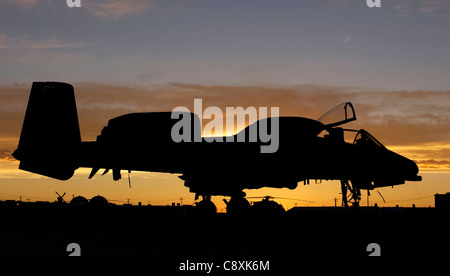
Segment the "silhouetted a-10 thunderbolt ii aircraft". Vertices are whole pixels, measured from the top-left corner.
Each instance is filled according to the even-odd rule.
[[[361,198],[361,190],[372,190],[376,188],[403,184],[407,181],[421,181],[416,163],[389,150],[365,130],[347,130],[339,127],[356,119],[353,104],[347,103],[338,106],[317,120],[299,117],[277,117],[279,144],[277,152],[261,153],[261,147],[266,143],[259,138],[251,142],[208,142],[202,135],[199,116],[192,113],[177,114],[190,117],[193,135],[201,138],[196,142],[175,142],[172,136],[173,126],[180,120],[174,119],[172,112],[142,113],[127,114],[110,120],[95,141],[81,141],[74,90],[70,84],[47,82],[33,83],[18,148],[12,155],[21,163],[19,169],[61,180],[69,180],[78,168],[92,168],[90,179],[101,169],[112,172],[114,180],[121,180],[121,171],[142,171],[178,174],[190,191],[203,199],[197,205],[198,209],[215,211],[216,207],[211,201],[211,196],[226,196],[232,198],[226,202],[228,212],[238,212],[250,207],[243,190],[267,187],[295,189],[302,180],[306,185],[311,180],[340,180],[344,207],[351,203],[357,207]],[[273,118],[266,118],[253,123],[235,135],[236,139],[244,134],[248,137],[253,128],[265,126],[276,130],[268,121]],[[354,131],[356,135],[353,143],[344,142],[344,131]],[[340,113],[343,117],[324,123]]]

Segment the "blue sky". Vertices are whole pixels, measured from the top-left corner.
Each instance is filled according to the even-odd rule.
[[[450,5],[445,0],[430,0],[412,1],[400,0],[382,1],[383,8],[367,8],[365,1],[349,0],[298,1],[200,0],[181,1],[131,0],[94,1],[84,0],[81,8],[67,8],[65,1],[45,0],[4,0],[0,5],[0,83],[28,83],[34,80],[52,80],[132,83],[139,85],[174,82],[210,84],[243,85],[293,85],[309,83],[316,84],[400,90],[444,90],[449,88],[450,62]]]

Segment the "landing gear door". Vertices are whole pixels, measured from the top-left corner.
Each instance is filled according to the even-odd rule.
[[[326,128],[331,128],[348,123],[348,122],[355,121],[356,117],[353,105],[349,102],[338,105],[320,117],[318,120],[326,126]]]

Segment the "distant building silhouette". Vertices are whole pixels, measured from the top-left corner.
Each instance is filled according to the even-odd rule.
[[[106,207],[110,204],[109,203],[106,198],[103,197],[99,195],[94,197],[89,201],[89,204],[94,207]]]
[[[450,193],[445,193],[447,194],[435,194],[435,208],[439,209],[450,210]]]
[[[76,196],[78,197],[75,197],[71,200],[70,204],[73,205],[78,206],[83,205],[87,205],[89,201],[84,197],[82,196]]]

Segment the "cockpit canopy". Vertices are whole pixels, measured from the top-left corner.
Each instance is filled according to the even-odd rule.
[[[360,129],[355,137],[353,144],[357,145],[370,146],[374,146],[385,149],[385,146],[369,133],[363,129]]]
[[[349,122],[357,120],[356,119],[356,117],[353,105],[349,102],[338,105],[323,115],[317,120],[322,123],[327,127],[325,128],[330,128],[345,124]]]
[[[352,103],[349,102],[338,105],[320,117],[318,121],[324,124],[326,132],[328,133],[328,137],[333,137],[332,139],[344,140],[344,131],[349,132],[357,132],[357,133],[353,140],[353,145],[373,146],[385,149],[385,146],[369,133],[366,130],[362,129],[358,131],[357,130],[337,128],[333,129],[334,127],[342,125],[352,121],[355,121],[356,119],[355,111]],[[340,138],[335,136],[341,136]],[[340,131],[336,130],[340,129]]]

